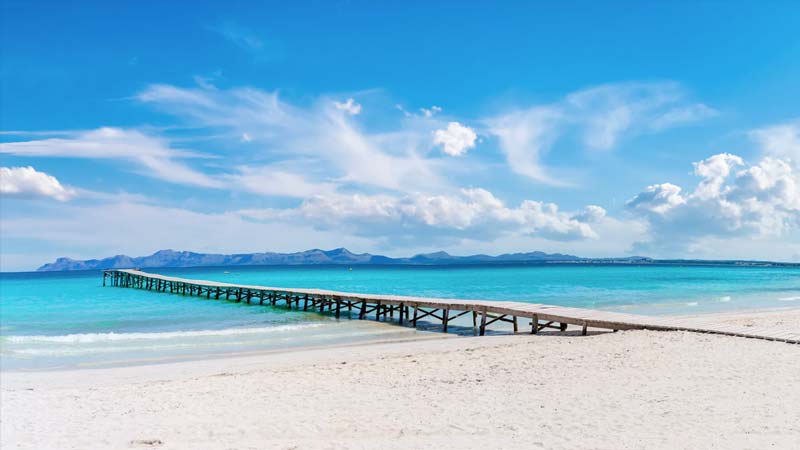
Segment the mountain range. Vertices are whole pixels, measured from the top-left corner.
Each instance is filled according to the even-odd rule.
[[[487,255],[455,256],[442,251],[401,258],[394,258],[366,253],[356,254],[344,248],[330,250],[313,249],[301,252],[289,253],[279,253],[271,252],[240,254],[212,254],[170,250],[160,250],[148,256],[134,257],[121,255],[100,259],[78,260],[64,257],[38,267],[37,271],[91,270],[121,268],[153,268],[176,267],[274,265],[315,265],[328,264],[357,265],[460,264],[496,263],[555,262],[588,262],[597,260],[557,253],[551,254],[541,252],[515,253],[492,256]],[[609,262],[648,262],[650,258],[638,257],[601,260]]]
[[[654,259],[642,256],[637,256],[614,258],[585,258],[567,254],[549,253],[538,251],[523,253],[508,253],[495,256],[481,254],[465,256],[455,256],[443,251],[421,254],[410,257],[395,258],[365,253],[356,254],[343,247],[331,250],[314,249],[292,253],[281,253],[271,252],[236,254],[214,254],[169,250],[160,250],[148,256],[134,257],[121,255],[100,259],[78,260],[64,257],[38,267],[37,271],[56,271],[89,270],[124,268],[173,268],[218,266],[297,265],[456,265],[479,264],[539,264],[543,263],[560,264],[629,264],[698,265],[771,266],[800,267],[799,263],[737,260]]]

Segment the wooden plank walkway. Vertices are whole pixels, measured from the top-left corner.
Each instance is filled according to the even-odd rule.
[[[485,334],[488,326],[496,322],[510,323],[515,333],[520,331],[520,319],[524,319],[530,327],[529,332],[535,334],[548,328],[564,332],[571,326],[580,327],[583,335],[587,334],[587,329],[685,331],[746,337],[800,344],[800,330],[748,327],[703,322],[698,320],[648,316],[521,302],[430,298],[390,295],[360,294],[317,289],[304,289],[232,284],[211,281],[176,278],[129,269],[116,269],[103,272],[103,285],[125,287],[240,302],[279,305],[306,311],[327,312],[338,318],[343,314],[350,316],[355,312],[360,320],[370,316],[376,320],[397,318],[397,324],[416,326],[419,320],[440,319],[445,333],[452,320],[471,314],[473,325],[481,336]]]

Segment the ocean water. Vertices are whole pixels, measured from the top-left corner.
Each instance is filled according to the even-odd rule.
[[[434,323],[417,330],[369,321],[348,320],[272,307],[202,299],[133,289],[102,287],[102,273],[98,271],[49,273],[0,273],[0,370],[28,370],[102,366],[175,360],[296,347],[425,337],[438,328]],[[685,314],[800,305],[800,268],[706,266],[700,267],[656,266],[513,265],[509,266],[427,266],[347,267],[335,266],[154,269],[149,271],[179,277],[269,286],[319,288],[353,292],[533,302],[656,315]],[[459,332],[472,333],[467,326]]]

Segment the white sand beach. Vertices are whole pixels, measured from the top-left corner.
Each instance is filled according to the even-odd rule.
[[[741,338],[681,332],[630,331],[583,336],[537,335],[465,337],[304,350],[155,365],[53,372],[3,373],[0,440],[6,449],[83,449],[134,448],[185,449],[673,449],[800,449],[800,345]],[[727,323],[800,329],[800,308],[750,313],[728,313],[715,317]]]

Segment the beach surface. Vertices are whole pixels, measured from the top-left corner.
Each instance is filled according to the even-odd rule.
[[[0,443],[7,449],[159,448],[164,449],[566,449],[701,449],[800,448],[800,345],[733,337],[681,332],[628,331],[615,333],[515,335],[476,338],[445,335],[440,339],[272,352],[183,362],[111,368],[1,374]],[[800,308],[768,311],[720,314],[714,319],[729,324],[800,329]]]

